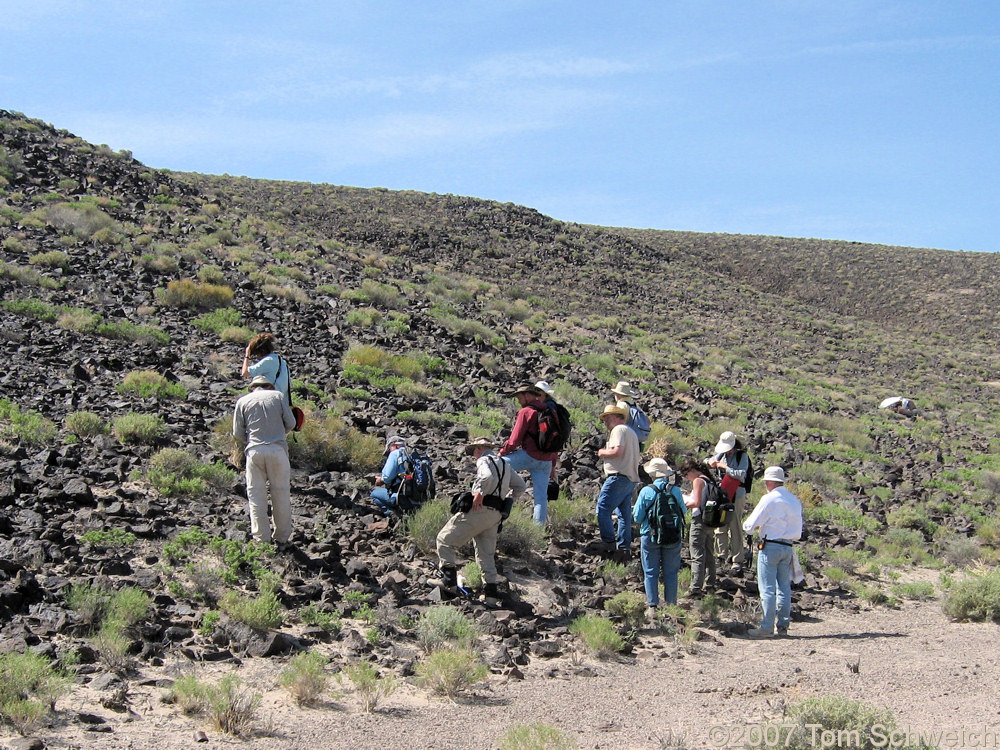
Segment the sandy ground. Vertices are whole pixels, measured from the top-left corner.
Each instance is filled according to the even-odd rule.
[[[791,639],[765,641],[730,638],[701,641],[690,650],[662,636],[643,637],[633,656],[621,661],[599,661],[579,656],[532,660],[522,680],[494,676],[460,704],[432,696],[406,682],[373,713],[364,714],[351,694],[334,696],[319,708],[297,708],[276,682],[281,663],[248,659],[237,670],[246,683],[264,694],[260,715],[263,729],[243,740],[222,735],[202,719],[184,717],[160,699],[167,691],[153,686],[131,688],[131,716],[103,709],[98,692],[82,686],[60,703],[56,724],[38,733],[46,747],[59,748],[277,748],[483,749],[499,747],[505,732],[513,725],[539,722],[560,728],[583,748],[647,749],[742,746],[764,722],[781,720],[783,705],[814,695],[837,695],[892,709],[900,727],[914,731],[965,731],[965,737],[943,738],[938,747],[1000,747],[1000,629],[994,624],[953,624],[943,616],[938,601],[904,603],[900,609],[875,608],[854,614],[832,609],[807,622],[793,622]],[[76,718],[78,712],[89,712],[105,718],[112,732],[93,733]],[[203,672],[207,680],[233,669],[219,664]],[[143,678],[163,676],[166,670],[144,669]],[[208,741],[196,745],[193,735],[202,729]],[[984,729],[993,736],[977,738]]]

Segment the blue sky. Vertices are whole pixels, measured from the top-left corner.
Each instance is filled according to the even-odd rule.
[[[23,112],[99,144],[127,150],[152,168],[457,194],[528,205],[558,219],[600,225],[824,238],[975,251],[1000,251],[1000,4],[993,0],[662,0],[649,2],[570,0],[339,1],[0,0],[0,108]]]

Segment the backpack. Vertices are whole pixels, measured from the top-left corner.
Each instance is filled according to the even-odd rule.
[[[402,512],[409,512],[419,507],[422,503],[436,495],[436,485],[433,475],[433,469],[429,456],[408,449],[401,455],[402,461],[402,471],[400,475],[400,481],[396,494],[396,506]]]
[[[560,452],[567,447],[571,430],[571,424],[569,412],[565,407],[552,400],[547,400],[544,406],[530,405],[537,411],[538,431],[536,441],[539,450],[545,452]]]
[[[685,522],[685,515],[678,506],[678,502],[671,492],[673,485],[661,489],[655,485],[650,485],[656,493],[656,497],[648,512],[647,519],[650,530],[650,541],[657,545],[672,545],[680,542],[683,537]]]
[[[702,476],[705,481],[705,490],[701,505],[701,515],[703,523],[706,527],[717,528],[724,526],[728,523],[730,515],[735,511],[735,507],[719,484],[710,478]]]
[[[305,415],[302,409],[292,405],[291,391],[292,389],[292,381],[290,371],[286,360],[279,356],[279,367],[275,379],[276,381],[281,373],[281,367],[284,366],[288,379],[288,403],[295,419],[294,431],[300,431],[305,421]]]
[[[651,430],[651,426],[647,415],[638,407],[630,404],[629,409],[630,411],[629,418],[626,424],[635,431],[639,439],[640,444],[644,443],[648,440]]]

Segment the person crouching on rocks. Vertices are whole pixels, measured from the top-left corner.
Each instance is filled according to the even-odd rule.
[[[628,412],[626,408],[614,404],[605,406],[600,418],[609,432],[605,447],[598,450],[597,455],[604,460],[605,479],[596,502],[596,514],[602,543],[614,549],[613,557],[616,562],[625,562],[629,561],[632,536],[632,520],[631,503],[634,491],[639,483],[638,468],[640,461],[639,441],[635,432],[627,426]],[[616,533],[613,516],[614,512],[618,515]]]
[[[295,419],[284,395],[275,389],[267,377],[258,375],[251,381],[250,392],[236,401],[233,420],[233,436],[244,449],[246,458],[245,476],[252,536],[255,541],[263,543],[274,541],[281,550],[291,537],[292,527],[290,501],[290,467],[286,434],[295,426]],[[273,533],[267,514],[269,492],[274,526]]]
[[[495,554],[500,525],[513,503],[526,488],[526,483],[513,469],[507,460],[496,455],[493,451],[497,444],[482,437],[466,446],[466,454],[471,454],[476,462],[476,471],[471,493],[463,493],[469,507],[453,507],[454,513],[437,535],[436,541],[441,577],[428,581],[434,586],[450,591],[457,587],[457,550],[471,540],[474,546],[476,560],[482,571],[484,583],[484,601],[489,606],[498,606],[500,597],[498,586],[500,579],[496,569]]]

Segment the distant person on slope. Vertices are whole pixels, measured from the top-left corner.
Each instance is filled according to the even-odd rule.
[[[289,375],[287,365],[275,351],[276,338],[272,333],[262,333],[254,336],[247,345],[242,363],[241,376],[246,377],[266,376],[273,385],[275,389],[283,394],[291,406]]]
[[[778,636],[787,636],[791,610],[791,585],[798,560],[793,544],[801,538],[803,523],[801,501],[785,487],[785,472],[780,466],[771,466],[765,470],[763,478],[767,491],[743,525],[743,530],[748,534],[758,531],[758,585],[763,613],[760,627],[747,631],[750,638],[772,638],[775,633],[775,624]]]
[[[752,481],[750,470],[750,459],[743,444],[732,431],[725,431],[721,435],[714,449],[714,455],[706,463],[718,472],[722,487],[734,504],[735,509],[725,526],[714,530],[714,554],[718,555],[723,565],[732,565],[730,572],[733,576],[742,574],[745,561],[744,535],[741,526],[744,514],[748,480]]]
[[[251,381],[250,392],[237,400],[234,411],[232,435],[245,450],[246,462],[245,475],[252,536],[256,542],[276,542],[280,549],[289,541],[292,529],[290,501],[290,468],[286,435],[296,424],[287,400],[273,386],[265,376],[257,375]],[[268,497],[269,493],[274,526],[273,533],[267,514]]]
[[[537,440],[539,432],[538,416],[539,410],[544,408],[545,393],[531,383],[521,383],[511,395],[517,399],[520,406],[510,436],[498,452],[501,457],[505,457],[514,471],[526,471],[531,475],[534,502],[533,519],[536,524],[543,525],[547,522],[548,488],[549,482],[555,478],[555,466],[559,453],[541,451],[538,447]]]

